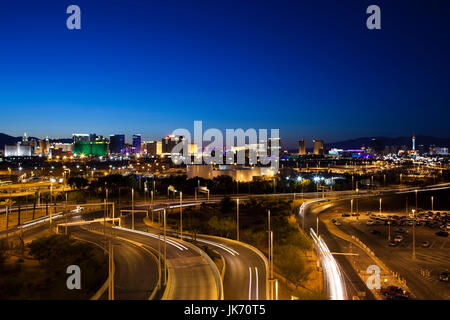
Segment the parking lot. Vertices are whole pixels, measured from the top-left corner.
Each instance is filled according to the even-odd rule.
[[[415,258],[413,258],[413,217],[403,211],[386,211],[378,212],[363,210],[367,208],[373,210],[373,206],[366,206],[362,200],[359,204],[359,217],[354,210],[352,216],[347,204],[336,205],[329,209],[324,217],[331,219],[337,227],[346,233],[357,237],[373,250],[380,259],[394,271],[398,273],[407,280],[407,283],[418,299],[450,299],[450,283],[439,280],[441,273],[450,268],[450,241],[449,237],[435,235],[440,231],[442,235],[446,234],[446,227],[440,226],[450,222],[448,218],[450,213],[440,210],[430,214],[426,211],[419,212],[416,217],[416,222],[414,226],[415,240]]]

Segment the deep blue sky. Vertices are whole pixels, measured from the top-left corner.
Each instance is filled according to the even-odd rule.
[[[32,136],[68,137],[74,132],[103,134],[124,133],[129,137],[134,133],[141,133],[144,139],[158,138],[180,127],[191,129],[194,120],[203,120],[203,128],[279,128],[287,147],[295,147],[297,138],[321,138],[328,142],[364,136],[407,136],[413,133],[449,137],[450,67],[449,52],[450,11],[446,0],[409,1],[321,0],[270,1],[258,0],[109,0],[33,1],[0,1],[0,132],[19,136],[25,131]],[[66,7],[71,4],[80,5],[82,13],[82,30],[71,31],[66,28]],[[366,7],[371,4],[379,4],[382,15],[382,30],[371,31],[366,28]]]

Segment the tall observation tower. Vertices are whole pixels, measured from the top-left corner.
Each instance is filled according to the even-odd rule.
[[[413,133],[412,140],[412,150],[416,151],[415,150],[415,141],[416,137],[415,139],[415,133]]]

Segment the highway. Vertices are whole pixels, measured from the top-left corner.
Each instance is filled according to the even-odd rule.
[[[141,247],[116,237],[106,238],[112,240],[114,255],[115,272],[114,273],[114,299],[121,300],[147,300],[150,296],[157,285],[158,279],[158,262],[153,255]],[[70,233],[77,238],[97,244],[104,248],[105,245],[105,238],[103,234],[87,230],[80,226],[70,226]],[[103,230],[103,226],[98,223],[88,225],[90,229]],[[99,299],[107,299],[107,290]]]
[[[268,271],[267,260],[263,254],[255,248],[247,244],[230,239],[206,235],[196,235],[197,242],[207,246],[211,249],[215,250],[224,257],[225,263],[225,272],[223,280],[224,296],[225,300],[264,300],[268,299],[268,285],[267,281]],[[135,214],[135,228],[143,231],[148,230],[154,233],[158,233],[158,228],[145,223],[144,214]],[[170,208],[174,209],[179,207],[179,203],[171,203]],[[172,230],[170,234],[179,239],[179,233]],[[186,202],[183,206],[195,205],[197,202]],[[125,224],[131,225],[131,220],[128,215]],[[187,234],[183,234],[183,239],[193,239]],[[163,210],[163,207],[155,208],[155,212]]]
[[[347,300],[359,295],[364,291],[365,298],[370,300],[375,299],[373,295],[348,261],[344,255],[332,255],[331,252],[336,253],[345,253],[344,249],[345,245],[342,240],[332,235],[327,229],[324,223],[317,219],[317,215],[313,213],[310,207],[313,203],[321,202],[321,200],[313,200],[300,207],[297,219],[301,228],[304,222],[304,230],[314,230],[310,233],[321,258],[321,263],[324,273],[325,286],[327,291],[328,297],[333,300]],[[319,231],[320,241],[316,232],[317,222],[319,223]]]
[[[337,198],[331,198],[310,200],[304,204],[299,209],[298,221],[301,228],[304,222],[305,230],[316,230],[318,223],[321,242],[315,235],[314,231],[312,237],[317,248],[319,245],[327,291],[330,299],[351,299],[364,291],[365,299],[375,299],[373,295],[360,278],[345,255],[330,255],[327,251],[335,253],[345,253],[347,241],[335,236],[329,232],[325,224],[318,218],[318,214],[322,209],[313,210],[309,209],[312,204],[324,201],[323,209],[328,208],[341,201],[347,201],[351,198],[377,196],[381,195],[411,193],[415,192],[415,188],[400,188],[402,189],[380,190],[375,193],[366,193],[357,195],[353,193],[345,192],[346,200],[340,200],[341,193],[333,193]],[[411,266],[409,263],[400,261],[392,256],[387,255],[383,257],[387,264],[397,264],[395,270],[410,274],[410,278],[413,285],[418,282],[410,272]],[[443,190],[449,189],[448,183],[447,184],[437,185],[428,186],[419,190],[421,192]],[[360,232],[357,236],[366,239]],[[430,297],[437,296],[428,291]],[[417,287],[420,292],[426,289]],[[334,267],[335,261],[339,268]]]
[[[224,299],[249,300],[266,299],[268,294],[266,261],[263,256],[249,246],[229,239],[200,235],[197,240],[220,253],[224,257],[226,266],[223,281]],[[168,289],[164,297],[166,299],[182,299],[191,300],[210,299],[214,300],[220,298],[220,289],[214,273],[207,261],[195,248],[186,241],[181,241],[175,238],[168,238],[167,245],[167,254],[169,273]],[[319,220],[319,231],[320,239],[311,234],[317,248],[321,249],[322,263],[329,265],[325,270],[335,270],[326,274],[326,285],[329,297],[333,299],[350,299],[364,291],[367,299],[373,299],[373,295],[366,287],[345,256],[331,254],[345,251],[345,241],[330,234],[323,223]],[[163,253],[163,241],[157,238],[157,229],[144,224],[144,215],[136,213],[135,231],[115,228],[114,232],[119,237],[140,243],[159,251]],[[306,205],[302,211],[302,215],[297,218],[300,226],[304,225],[306,231],[316,228],[317,218],[315,213]],[[326,192],[327,198],[333,200],[338,200],[343,196],[356,196],[352,190],[343,192]],[[44,222],[25,230],[28,235],[38,235],[44,227]],[[129,243],[133,248],[132,253],[142,260],[143,249]],[[402,189],[381,190],[373,194],[411,191],[413,188]],[[293,194],[276,194],[274,195],[256,195],[260,197],[293,197]],[[305,199],[317,199],[321,193],[311,193],[303,195]],[[103,216],[103,212],[82,214],[86,218],[91,218],[96,215]],[[179,202],[170,200],[163,203],[155,203],[156,207],[162,204],[174,204]],[[125,226],[131,227],[129,216],[123,220]],[[119,253],[117,258],[129,259],[128,255]],[[369,196],[368,192],[360,192],[359,196]],[[123,266],[121,270],[130,270],[131,266]],[[153,276],[157,275],[153,263],[152,272]],[[238,197],[242,199],[250,195],[243,195]],[[212,201],[217,201],[221,198],[216,198]],[[143,292],[143,288],[140,292],[142,298]],[[301,198],[299,193],[296,198]],[[146,204],[141,206],[150,207]]]
[[[169,269],[167,288],[163,298],[169,300],[215,300],[220,299],[218,288],[212,269],[204,257],[199,254],[190,244],[184,243],[180,243],[178,240],[167,237],[167,244],[166,249],[168,269]],[[163,254],[164,250],[164,243],[162,234],[159,241],[157,234],[123,228],[114,228],[116,235],[148,246],[159,251]]]
[[[168,271],[167,289],[162,299],[171,300],[212,300],[223,299],[222,295],[221,284],[217,285],[217,280],[211,267],[207,260],[199,253],[198,249],[189,243],[185,243],[173,238],[167,237],[166,248]],[[131,230],[131,221],[130,216],[123,218],[122,228],[117,227],[113,227],[115,236],[121,238],[133,241],[151,248],[158,253],[159,251],[163,260],[164,250],[164,242],[162,232],[158,241],[158,232],[152,233],[144,232],[145,228],[135,228],[135,230]],[[103,215],[103,212],[94,212],[85,214],[85,218],[91,219],[97,216]],[[162,283],[164,278],[164,270],[162,273]],[[102,225],[100,231],[104,230]],[[136,218],[141,215],[136,214]],[[108,227],[107,230],[112,228]]]

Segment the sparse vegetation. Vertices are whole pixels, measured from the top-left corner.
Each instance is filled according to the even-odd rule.
[[[30,243],[22,253],[19,248],[6,250],[4,245],[0,245],[0,267],[1,271],[0,278],[0,299],[89,299],[104,282],[107,275],[107,258],[101,249],[91,244],[75,240],[63,235],[51,235],[51,236],[39,238]],[[66,286],[67,275],[66,270],[69,265],[78,265],[81,270],[81,290],[68,290]]]

